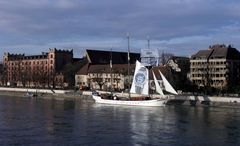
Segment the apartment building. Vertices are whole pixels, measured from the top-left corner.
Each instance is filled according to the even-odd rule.
[[[209,46],[209,48],[205,50],[201,50],[199,51],[191,57],[190,62],[190,80],[194,83],[199,86],[207,86],[216,88],[221,89],[225,88],[239,84],[240,76],[240,54],[238,50],[230,45],[229,46],[216,44],[218,45]]]
[[[73,50],[59,50],[55,48],[51,49],[50,48],[48,52],[43,52],[43,53],[39,55],[35,55],[27,56],[24,54],[11,54],[8,52],[4,54],[3,59],[3,64],[4,70],[2,74],[2,81],[3,85],[7,86],[11,86],[34,87],[55,87],[56,81],[60,82],[59,81],[63,82],[64,78],[60,76],[63,75],[60,73],[64,66],[65,65],[69,63],[72,63],[73,59]]]

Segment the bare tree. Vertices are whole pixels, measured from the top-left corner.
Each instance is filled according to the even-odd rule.
[[[102,89],[102,88],[105,83],[101,75],[102,74],[96,73],[96,77],[95,75],[92,79],[92,81],[97,83],[99,86],[101,91]]]

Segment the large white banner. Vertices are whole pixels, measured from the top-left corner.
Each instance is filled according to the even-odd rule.
[[[141,49],[141,63],[145,65],[146,66],[158,66],[160,57],[159,54],[159,53],[158,49]]]

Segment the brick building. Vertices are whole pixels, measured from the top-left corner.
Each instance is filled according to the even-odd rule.
[[[199,86],[206,87],[214,87],[220,89],[225,88],[239,84],[240,76],[240,53],[237,49],[232,47],[233,46],[219,45],[214,45],[209,47],[209,49],[203,50],[198,51],[196,54],[192,55],[190,62],[190,78],[192,82]]]
[[[32,87],[55,87],[56,81],[57,81],[59,85],[59,82],[64,82],[64,80],[62,76],[61,71],[66,64],[71,63],[72,63],[73,59],[73,50],[59,50],[55,48],[53,49],[49,49],[49,51],[48,52],[44,52],[40,55],[25,56],[25,54],[15,54],[5,53],[3,57],[3,65],[4,69],[2,77],[2,81],[3,85],[8,86]]]

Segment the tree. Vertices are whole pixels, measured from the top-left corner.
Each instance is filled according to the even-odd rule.
[[[174,55],[170,53],[166,53],[162,52],[161,57],[161,62],[163,65],[166,64],[170,57],[171,59],[172,55],[173,57]]]
[[[70,63],[64,66],[62,72],[62,73],[64,77],[64,81],[68,83],[69,83],[69,85],[70,87],[74,86],[75,82],[75,75],[79,70],[81,68],[85,65],[86,65],[88,61],[86,57],[85,56],[82,60],[72,63]]]

